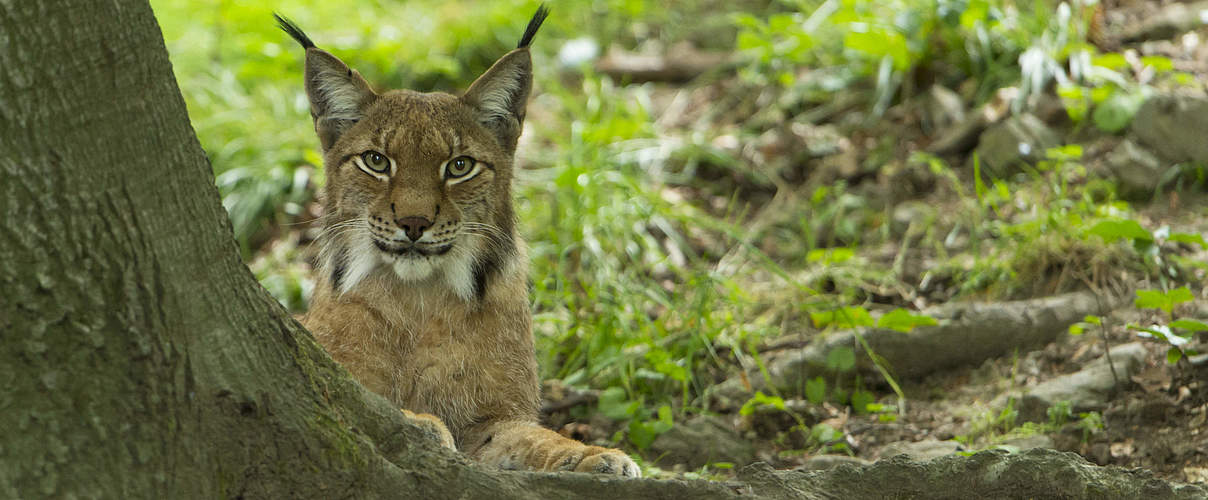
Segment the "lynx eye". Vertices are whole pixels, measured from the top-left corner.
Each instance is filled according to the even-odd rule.
[[[445,177],[449,179],[461,178],[471,173],[478,162],[469,156],[459,156],[450,161],[446,164]]]
[[[389,171],[391,164],[390,160],[384,155],[375,151],[366,151],[360,155],[360,159],[363,166],[369,170],[376,173],[386,173]]]

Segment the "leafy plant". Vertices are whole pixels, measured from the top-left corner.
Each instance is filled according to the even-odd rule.
[[[1143,309],[1156,309],[1165,314],[1166,322],[1153,324],[1147,327],[1129,324],[1127,328],[1137,332],[1138,336],[1157,340],[1163,342],[1169,346],[1166,357],[1168,363],[1174,364],[1184,357],[1190,355],[1196,355],[1195,351],[1184,348],[1195,334],[1201,332],[1208,332],[1208,323],[1194,319],[1178,317],[1175,313],[1176,307],[1180,304],[1192,301],[1194,297],[1189,288],[1185,286],[1169,290],[1137,290],[1133,306]]]

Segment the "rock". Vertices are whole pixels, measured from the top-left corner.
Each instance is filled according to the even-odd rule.
[[[1204,24],[1208,16],[1208,2],[1187,3],[1170,3],[1164,6],[1157,13],[1147,16],[1144,22],[1127,28],[1122,34],[1123,40],[1129,42],[1171,38],[1182,33],[1193,30]]]
[[[812,470],[825,470],[832,469],[838,466],[847,464],[862,465],[867,465],[873,462],[861,458],[844,455],[826,455],[816,455],[809,458],[801,465],[793,470],[805,471]]]
[[[1031,435],[1012,438],[1005,440],[1001,445],[1012,448],[1016,451],[1022,451],[1037,448],[1051,449],[1055,447],[1054,440],[1045,434],[1031,434]]]
[[[1131,139],[1125,139],[1107,155],[1106,164],[1119,183],[1119,193],[1124,199],[1132,201],[1145,201],[1152,198],[1166,165],[1157,156],[1140,146]]]
[[[915,223],[919,223],[921,227],[926,227],[926,223],[937,216],[934,205],[922,201],[912,200],[898,204],[893,208],[891,218],[891,233],[899,237],[906,235],[909,228]]]
[[[963,100],[957,93],[939,84],[934,84],[930,87],[926,100],[925,115],[930,125],[936,129],[943,130],[966,120],[966,112]]]
[[[955,441],[924,440],[916,442],[903,441],[889,444],[882,448],[880,452],[880,457],[889,458],[901,455],[907,455],[911,460],[923,461],[953,454],[964,449],[963,445]]]
[[[1005,88],[999,90],[993,99],[969,115],[946,129],[927,147],[927,151],[936,154],[952,154],[963,153],[971,149],[977,144],[979,135],[989,126],[998,122],[1007,114],[1010,101],[1016,98],[1018,90],[1014,88]]]
[[[1161,157],[1174,162],[1194,161],[1208,164],[1208,141],[1204,140],[1204,131],[1208,129],[1208,98],[1201,96],[1169,95],[1159,95],[1150,98],[1143,103],[1134,117],[1130,130],[1138,139]]]
[[[1117,379],[1113,375],[1105,356],[1097,359],[1078,372],[1061,376],[1042,382],[1017,398],[1016,408],[1022,421],[1047,421],[1047,409],[1063,401],[1070,401],[1073,412],[1100,411],[1105,409],[1112,395],[1121,385],[1129,383],[1130,377],[1139,370],[1148,352],[1142,343],[1131,343],[1111,347],[1111,356],[1114,361]],[[1001,398],[996,402],[1000,405],[1005,405],[1005,398]]]
[[[712,416],[696,416],[675,424],[671,429],[657,437],[648,450],[647,456],[660,457],[658,465],[684,464],[693,468],[699,467],[712,462],[728,462],[741,466],[753,462],[755,458],[755,445],[725,420]]]
[[[1098,298],[1088,291],[1037,299],[991,303],[962,302],[945,304],[922,312],[938,320],[939,325],[919,327],[908,333],[885,329],[872,328],[862,329],[864,340],[885,363],[899,381],[915,379],[940,370],[972,365],[1022,349],[1043,346],[1065,333],[1069,325],[1082,320],[1087,314],[1103,314],[1112,307],[1112,298]],[[829,376],[833,373],[826,365],[828,353],[837,348],[857,349],[857,369],[868,376],[881,377],[863,351],[852,330],[832,332],[814,340],[805,348],[780,350],[767,353],[764,358],[768,378],[777,389],[790,396],[804,394],[803,381],[819,375]],[[745,402],[755,390],[766,390],[766,378],[757,371],[744,376],[732,378],[710,388],[710,398],[715,401]]]
[[[976,152],[984,171],[1000,177],[1013,173],[1020,163],[1034,164],[1045,157],[1046,150],[1060,145],[1061,139],[1056,133],[1037,117],[1031,114],[1025,113],[1005,120],[988,128],[980,137]]]
[[[946,456],[922,463],[903,457],[882,460],[867,466],[841,465],[832,469],[813,471],[775,471],[765,464],[756,464],[740,469],[736,483],[728,483],[745,498],[810,499],[881,499],[885,498],[926,499],[1036,498],[1075,500],[1129,500],[1208,499],[1208,488],[1159,480],[1146,471],[1094,466],[1077,454],[1040,449],[1011,454],[1001,450],[980,452],[970,456]],[[690,496],[684,490],[662,494],[658,498],[705,498],[703,493]],[[613,498],[635,498],[631,491],[615,488],[607,491]]]

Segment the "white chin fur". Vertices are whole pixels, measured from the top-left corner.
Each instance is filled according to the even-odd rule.
[[[432,275],[435,269],[434,258],[430,257],[418,257],[414,258],[393,258],[392,267],[396,275],[405,282],[414,282],[426,279]]]
[[[383,264],[389,267],[398,278],[405,283],[420,284],[427,282],[438,286],[442,284],[457,296],[467,302],[475,300],[476,293],[473,274],[474,254],[479,251],[482,243],[476,238],[459,240],[453,250],[443,256],[419,257],[400,257],[380,252],[372,243],[369,237],[353,239],[349,249],[351,257],[347,263],[346,272],[340,288],[341,293],[347,293],[374,272],[388,272],[378,267]],[[433,278],[440,278],[433,284]]]
[[[371,273],[380,263],[378,254],[367,234],[353,240],[348,251],[350,257],[346,265],[346,270],[344,278],[341,284],[341,293],[346,293],[352,289]]]

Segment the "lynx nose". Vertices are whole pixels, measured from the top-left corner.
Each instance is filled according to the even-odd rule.
[[[396,224],[404,231],[410,240],[414,242],[421,238],[425,230],[432,226],[432,222],[426,218],[417,216],[412,216],[400,218],[395,220]]]

